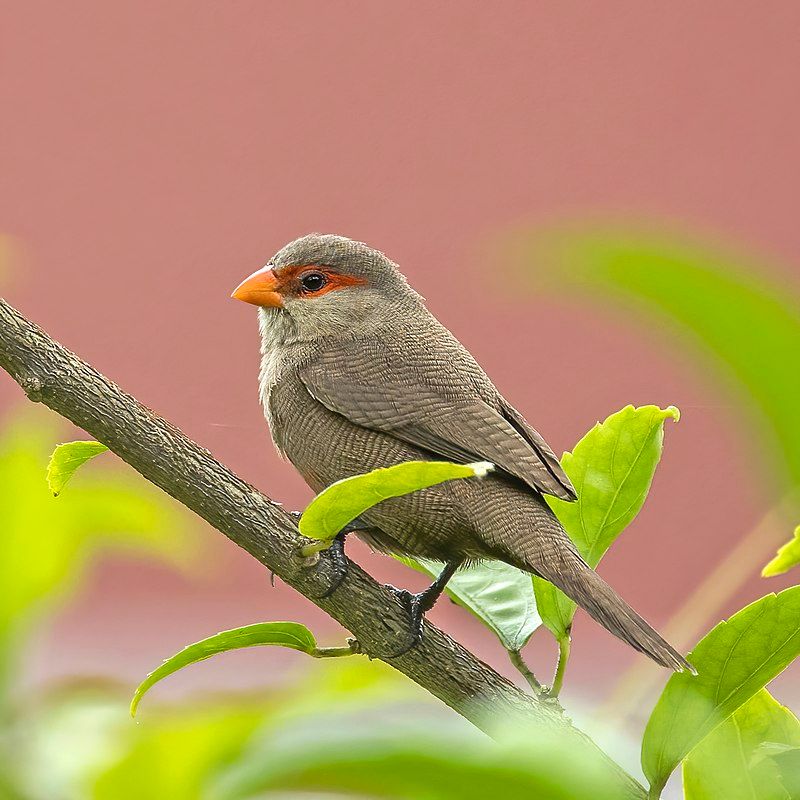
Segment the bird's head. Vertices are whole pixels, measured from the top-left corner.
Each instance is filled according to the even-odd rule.
[[[419,304],[420,297],[411,289],[395,264],[382,253],[362,243],[335,235],[310,234],[287,244],[265,266],[248,277],[234,290],[232,297],[259,307],[263,323],[274,322],[293,334],[292,338],[309,340],[325,336],[348,335],[379,326],[393,310],[409,303]]]

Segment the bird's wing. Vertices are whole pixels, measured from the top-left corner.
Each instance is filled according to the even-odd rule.
[[[540,457],[548,470],[558,482],[566,491],[568,495],[565,499],[574,500],[578,498],[571,481],[564,471],[557,457],[545,440],[525,419],[519,412],[504,399],[500,396],[500,409],[502,414],[518,433],[524,438]]]
[[[369,365],[354,363],[351,359],[323,355],[300,370],[300,377],[310,394],[330,410],[343,416],[359,426],[389,434],[441,457],[458,462],[486,460],[540,492],[573,501],[576,497],[574,489],[551,450],[540,436],[509,406],[503,409],[505,416],[491,407],[474,391],[449,392],[424,382],[412,381],[414,373],[406,366],[410,381],[404,382],[387,361],[373,352]]]

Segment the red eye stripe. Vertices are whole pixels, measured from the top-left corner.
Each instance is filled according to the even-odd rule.
[[[307,297],[318,297],[337,289],[365,284],[366,280],[358,277],[337,272],[328,267],[313,265],[294,265],[279,269],[278,278],[281,290],[289,289],[292,293]],[[317,272],[325,276],[327,282],[319,290],[311,292],[302,288],[300,282],[302,275],[308,272]]]

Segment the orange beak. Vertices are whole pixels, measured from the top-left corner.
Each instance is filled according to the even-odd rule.
[[[235,289],[231,296],[235,299],[258,306],[275,307],[283,307],[283,300],[281,295],[277,290],[279,284],[272,267],[265,266],[248,277]]]

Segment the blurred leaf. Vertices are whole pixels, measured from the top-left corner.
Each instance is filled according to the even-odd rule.
[[[52,416],[29,410],[22,414],[7,417],[0,439],[0,508],[4,517],[0,545],[0,663],[18,646],[11,639],[29,632],[32,614],[43,611],[77,585],[83,568],[95,554],[108,549],[152,556],[184,568],[195,560],[185,516],[178,506],[133,473],[104,469],[89,469],[84,479],[55,502],[43,479],[44,468],[57,432]]]
[[[530,575],[499,561],[487,561],[478,565],[459,570],[448,583],[445,590],[454,601],[471,612],[498,636],[505,649],[514,652],[518,651],[524,646],[541,623],[534,598]],[[433,577],[438,576],[444,566],[440,563],[424,559],[415,560],[410,558],[398,557],[400,561]]]
[[[299,522],[299,530],[306,537],[323,541],[330,541],[349,523],[369,508],[386,499],[406,494],[436,485],[449,480],[472,477],[482,477],[494,467],[487,462],[462,465],[448,462],[426,461],[413,461],[386,468],[381,468],[365,474],[349,477],[332,484],[315,497],[306,509]]]
[[[52,454],[47,469],[46,478],[50,489],[54,496],[58,496],[74,474],[76,470],[92,458],[109,450],[106,446],[99,442],[93,441],[76,441],[59,445],[55,449]]]
[[[422,707],[438,708],[428,694],[384,663],[358,659],[339,659],[324,662],[304,658],[303,668],[290,671],[285,680],[267,682],[257,690],[174,705],[154,702],[141,722],[131,725],[125,687],[95,683],[70,685],[48,694],[37,691],[37,704],[20,717],[21,729],[15,739],[13,763],[0,762],[24,789],[27,800],[88,800],[95,797],[147,800],[173,797],[167,790],[177,791],[178,798],[207,798],[206,787],[219,770],[245,766],[250,759],[263,757],[248,750],[252,731],[263,726],[283,738],[299,724],[313,731],[323,725],[332,711],[340,714],[345,710],[360,720],[379,712],[384,723],[394,703],[401,714],[413,703],[417,714]],[[237,731],[232,742],[226,729],[230,720]],[[170,743],[172,752],[159,752],[159,743]],[[0,797],[6,800],[4,783],[0,774]],[[190,734],[184,743],[179,734],[187,728]],[[221,738],[222,752],[212,740]],[[454,716],[454,720],[468,728],[469,724]],[[97,792],[91,788],[100,780]]]
[[[86,784],[88,790],[75,800],[148,800],[152,798],[175,800],[209,800],[218,778],[230,771],[250,770],[282,758],[281,746],[305,748],[331,722],[331,738],[345,737],[354,730],[365,731],[372,720],[381,728],[394,728],[389,703],[397,703],[396,715],[404,716],[413,708],[413,718],[418,720],[421,707],[440,711],[428,694],[384,663],[358,659],[338,659],[324,662],[306,659],[301,670],[292,670],[287,681],[265,686],[255,695],[250,693],[217,699],[212,703],[172,706],[156,705],[137,725],[119,725],[116,758],[104,764]],[[442,710],[444,718],[472,731],[470,724]],[[348,714],[348,724],[341,724],[342,714]],[[256,746],[264,740],[267,749]]]
[[[584,294],[594,301],[599,297],[616,299],[625,308],[638,310],[646,327],[652,328],[654,312],[677,324],[689,337],[689,343],[712,357],[725,378],[735,377],[742,391],[742,410],[749,414],[754,403],[761,415],[757,422],[777,458],[773,476],[783,482],[788,471],[793,486],[800,486],[800,372],[792,367],[800,350],[800,308],[798,287],[787,283],[723,250],[643,231],[578,227],[574,225],[516,242],[524,267],[541,284]],[[532,271],[531,265],[546,263],[546,268]]]
[[[253,733],[266,720],[265,711],[256,701],[245,704],[219,704],[197,710],[163,714],[139,726],[131,726],[130,739],[114,764],[100,771],[93,781],[86,800],[143,800],[147,798],[162,798],[172,800],[197,800],[204,795],[204,788],[214,774],[232,761],[240,758]]]
[[[167,659],[142,682],[136,690],[130,708],[131,715],[135,716],[138,705],[145,693],[158,682],[181,669],[217,654],[243,648],[272,645],[289,648],[310,654],[314,654],[316,650],[316,642],[311,632],[302,624],[291,622],[269,622],[253,624],[222,632],[187,646],[177,654]]]
[[[377,708],[396,703],[405,709],[412,705],[425,706],[432,702],[430,694],[383,662],[367,659],[344,658],[322,661],[301,658],[298,670],[293,673],[298,676],[297,680],[280,686],[280,702],[275,698],[270,707],[275,718],[282,723],[303,719],[317,720],[323,709],[326,714],[346,710],[362,716],[373,714]]]
[[[534,732],[522,743],[518,730],[515,746],[441,729],[434,719],[424,724],[375,725],[354,719],[349,726],[343,722],[299,736],[274,735],[229,771],[209,794],[210,800],[235,800],[300,792],[305,796],[336,795],[423,800],[481,800],[495,796],[510,800],[537,798],[552,800],[619,800],[619,784],[609,785],[607,767],[589,763],[558,737],[537,737]]]
[[[50,691],[37,691],[37,701],[16,718],[13,746],[4,751],[6,769],[13,777],[29,799],[87,800],[87,785],[98,772],[117,761],[135,732],[124,706],[108,684],[93,685],[82,682]],[[0,797],[6,797],[0,790]]]
[[[547,501],[589,565],[595,568],[610,546],[637,515],[645,500],[662,453],[665,419],[679,420],[679,411],[671,406],[665,409],[650,405],[637,408],[628,406],[597,424],[580,440],[571,453],[565,453],[560,463],[576,489],[579,499],[572,503],[548,497]],[[543,579],[534,576],[533,582],[538,610],[543,622],[558,640],[568,637],[576,607],[575,603],[559,590]]]
[[[777,555],[762,569],[762,577],[768,577],[776,576],[786,572],[795,566],[800,562],[800,525],[795,529],[793,538],[779,549]]]
[[[717,625],[700,641],[688,657],[698,671],[697,677],[687,673],[676,673],[671,676],[648,721],[642,744],[642,766],[652,788],[660,791],[675,768],[700,741],[788,666],[800,653],[800,587],[794,587],[777,594],[770,594],[753,603]]]
[[[683,781],[686,800],[754,800],[793,800],[774,758],[787,748],[800,746],[800,723],[791,711],[781,705],[763,688],[707,736],[692,750],[683,765]],[[765,741],[782,748],[765,750]]]

